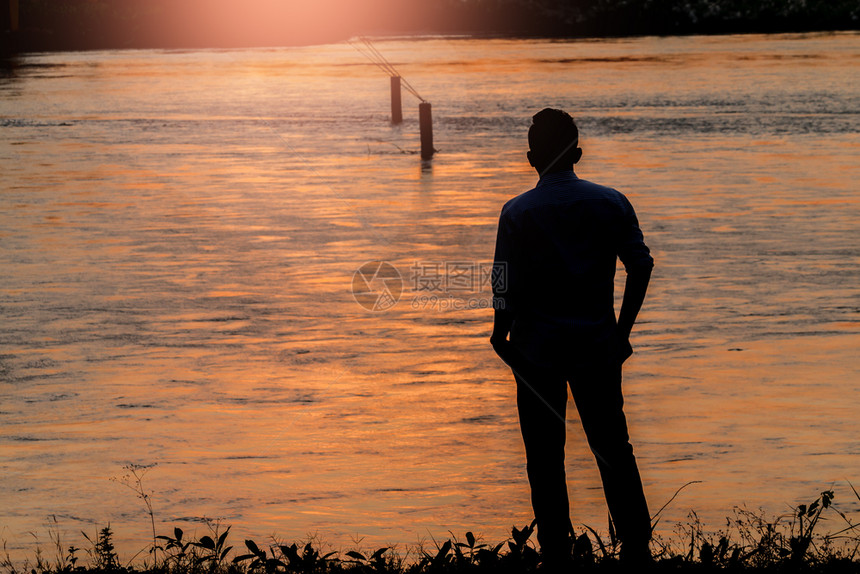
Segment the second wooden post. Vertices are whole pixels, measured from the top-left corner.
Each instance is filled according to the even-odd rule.
[[[435,151],[433,147],[433,134],[432,121],[431,104],[427,102],[423,102],[419,104],[419,124],[421,148],[421,159],[431,159]]]

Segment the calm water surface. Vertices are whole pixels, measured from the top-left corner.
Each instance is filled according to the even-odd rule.
[[[304,48],[190,52],[126,51],[27,55],[0,71],[0,533],[14,553],[27,547],[54,514],[70,543],[110,522],[126,558],[145,545],[149,528],[142,501],[116,481],[126,463],[157,464],[145,477],[161,532],[175,525],[203,534],[205,517],[232,524],[236,542],[245,537],[299,539],[312,532],[336,546],[406,544],[472,529],[498,541],[531,517],[511,376],[488,346],[492,312],[479,308],[490,295],[480,270],[490,260],[500,205],[537,181],[523,157],[529,116],[547,104],[572,110],[581,126],[584,157],[579,176],[619,188],[635,205],[657,266],[625,376],[628,417],[648,496],[655,511],[684,483],[698,479],[669,506],[658,530],[665,535],[693,508],[714,529],[741,503],[779,513],[835,484],[842,511],[859,512],[844,480],[860,481],[860,396],[857,392],[860,139],[860,35],[702,37],[569,42],[443,39],[380,41],[378,47],[433,106],[437,157],[424,166],[418,158],[417,100],[404,93],[406,122],[398,128],[388,124],[388,79],[348,44]],[[605,529],[606,511],[594,462],[572,411],[567,462],[575,523]],[[401,300],[387,311],[365,311],[351,295],[354,272],[369,259],[389,261],[403,276]]]

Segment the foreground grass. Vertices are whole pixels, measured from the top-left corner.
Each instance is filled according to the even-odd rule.
[[[368,551],[323,552],[318,540],[288,544],[274,540],[264,545],[248,539],[236,549],[230,542],[230,528],[222,529],[218,523],[209,523],[211,533],[191,540],[177,527],[171,535],[156,535],[153,518],[153,540],[146,550],[123,565],[116,554],[109,525],[92,537],[82,533],[87,543],[85,549],[63,545],[56,527],[50,533],[56,556],[48,560],[39,546],[25,564],[14,564],[7,553],[0,561],[0,567],[8,574],[71,574],[75,573],[152,574],[477,574],[487,573],[514,574],[535,572],[541,557],[533,541],[534,524],[512,530],[510,539],[490,545],[468,531],[461,539],[455,535],[431,547],[408,548],[404,554],[389,546]],[[807,505],[800,505],[790,514],[771,518],[746,510],[737,510],[724,531],[707,535],[694,512],[687,523],[678,526],[676,538],[666,541],[657,538],[652,544],[654,562],[647,572],[759,572],[860,573],[860,525],[832,504],[834,493],[828,489]],[[605,538],[589,527],[578,535],[572,550],[573,572],[641,572],[645,568],[627,566],[618,560],[620,546],[609,523],[609,533]],[[840,528],[834,532],[819,533],[817,527],[825,514],[839,519]],[[152,520],[151,505],[138,480],[135,488],[147,506]]]

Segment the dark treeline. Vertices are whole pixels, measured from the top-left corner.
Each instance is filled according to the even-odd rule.
[[[553,0],[23,0],[18,0],[19,30],[14,35],[7,31],[12,27],[10,9],[15,0],[0,0],[0,30],[7,45],[11,43],[20,51],[122,48],[178,48],[301,45],[339,41],[356,35],[451,34],[568,37],[856,30],[860,21],[860,5],[854,0],[595,0],[577,2]]]

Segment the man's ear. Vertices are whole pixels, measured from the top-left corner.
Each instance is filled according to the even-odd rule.
[[[575,164],[579,162],[582,156],[583,152],[581,148],[578,147],[573,150],[572,159],[572,163]]]
[[[527,158],[530,165],[530,166],[535,167],[534,159],[533,158],[532,153],[531,151],[527,151]]]

